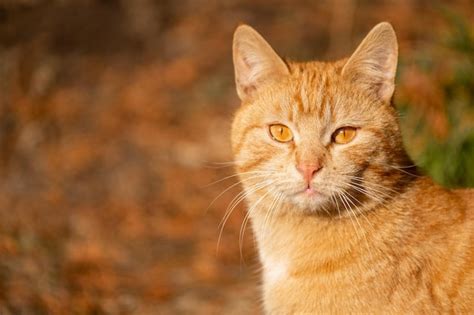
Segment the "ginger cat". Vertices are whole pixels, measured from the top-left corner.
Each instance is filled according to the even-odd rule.
[[[420,175],[404,150],[396,110],[392,103],[398,52],[396,36],[391,25],[385,22],[374,27],[350,58],[333,62],[295,62],[282,60],[264,39],[249,26],[240,25],[234,33],[233,54],[237,91],[242,103],[234,119],[232,130],[232,144],[238,173],[243,184],[263,269],[263,304],[266,314],[399,314],[474,313],[474,190],[449,190],[435,184],[430,178]]]

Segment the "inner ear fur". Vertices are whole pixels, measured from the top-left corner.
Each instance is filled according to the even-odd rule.
[[[242,101],[251,99],[258,91],[259,87],[268,82],[279,78],[289,73],[288,67],[285,63],[259,33],[247,25],[241,25],[236,30],[234,34],[233,47],[233,58],[236,86],[238,95]]]
[[[396,35],[390,23],[386,22],[382,22],[374,27],[363,40],[356,50],[348,60],[342,70],[342,75],[346,77],[353,82],[362,86],[366,89],[374,93],[385,102],[389,103],[393,95],[395,84],[395,79],[398,55],[398,47]]]

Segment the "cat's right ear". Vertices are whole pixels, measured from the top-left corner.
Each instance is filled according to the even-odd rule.
[[[240,25],[236,30],[234,34],[233,45],[233,59],[237,92],[239,97],[242,101],[249,100],[253,97],[260,86],[287,74],[289,73],[288,67],[261,35],[248,25]]]
[[[385,102],[389,103],[394,92],[398,53],[398,46],[396,36],[392,26],[386,22],[382,22],[375,26],[369,33],[346,63],[342,71],[342,75],[370,91],[375,92],[377,96]]]

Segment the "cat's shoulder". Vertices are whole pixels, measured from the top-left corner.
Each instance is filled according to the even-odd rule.
[[[474,188],[465,188],[461,189],[456,189],[451,191],[456,195],[462,200],[466,207],[467,211],[467,216],[471,218],[470,219],[474,221]]]
[[[456,189],[452,191],[463,199],[471,203],[474,203],[474,188],[464,188],[460,189]]]
[[[412,202],[420,208],[428,209],[431,214],[433,209],[435,213],[443,212],[442,213],[446,214],[450,213],[456,217],[460,212],[465,214],[467,221],[474,221],[474,189],[470,188],[456,189],[449,189],[438,184],[429,177],[426,176],[422,176],[414,181],[409,192],[409,195],[413,196]]]

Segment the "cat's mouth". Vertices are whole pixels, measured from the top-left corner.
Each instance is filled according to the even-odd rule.
[[[299,195],[303,195],[309,197],[314,197],[321,196],[322,194],[312,186],[309,183],[305,188],[297,193]]]
[[[304,193],[305,195],[312,196],[319,194],[315,189],[309,186],[305,189]]]

